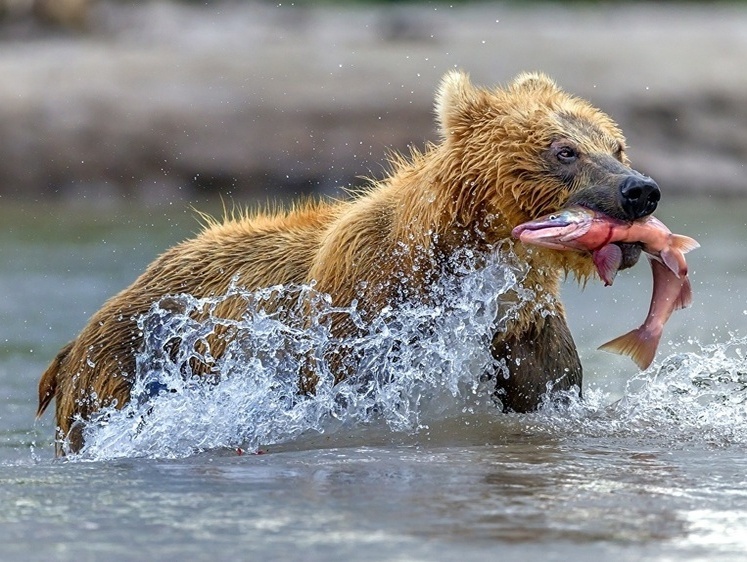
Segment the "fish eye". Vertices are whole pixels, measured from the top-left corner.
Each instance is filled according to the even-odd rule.
[[[558,217],[558,215],[552,214],[549,216],[549,220],[556,220]]]

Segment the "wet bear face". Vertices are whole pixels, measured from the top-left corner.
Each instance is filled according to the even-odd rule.
[[[521,74],[508,87],[491,90],[472,87],[467,76],[454,71],[444,78],[436,103],[444,144],[458,160],[464,188],[473,190],[473,210],[482,207],[502,217],[511,227],[569,205],[579,204],[623,220],[634,220],[650,214],[656,209],[661,191],[655,181],[631,168],[625,152],[625,140],[619,128],[611,118],[588,103],[561,90],[552,80],[541,74]],[[632,247],[624,251],[626,266],[636,262],[639,252]]]

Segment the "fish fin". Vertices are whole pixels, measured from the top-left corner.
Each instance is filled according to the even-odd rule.
[[[622,251],[620,247],[614,244],[609,244],[592,253],[594,263],[598,273],[606,286],[611,286],[622,262]]]
[[[692,290],[690,281],[687,275],[677,278],[680,279],[680,290],[672,306],[672,311],[689,307],[692,303]],[[662,261],[654,256],[648,256],[654,279],[654,286],[664,285],[674,281],[667,279],[672,273],[676,276],[676,272],[670,273],[670,268],[665,265]]]
[[[670,242],[669,246],[660,252],[661,261],[679,278],[687,275],[687,265],[683,254],[700,247],[699,243],[693,239],[687,236],[672,234],[670,238]]]
[[[674,273],[677,278],[687,274],[687,265],[681,253],[675,250],[670,247],[661,251],[660,254],[661,261]]]
[[[689,307],[692,303],[693,298],[691,284],[688,277],[685,275],[682,285],[677,301],[676,301],[674,310],[681,309]]]
[[[613,353],[629,356],[637,365],[642,370],[648,368],[653,362],[661,335],[649,334],[642,326],[601,345],[598,349]]]
[[[692,250],[699,248],[700,244],[694,239],[684,235],[672,234],[670,241],[670,246],[684,254]]]

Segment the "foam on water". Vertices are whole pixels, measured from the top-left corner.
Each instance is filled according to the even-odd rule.
[[[365,321],[355,302],[347,307],[333,307],[329,296],[310,286],[279,286],[252,292],[235,286],[225,295],[202,299],[182,294],[161,299],[139,322],[144,338],[131,400],[121,411],[110,407],[85,425],[85,450],[71,458],[99,460],[120,457],[182,457],[210,449],[242,447],[249,450],[314,434],[329,434],[345,429],[375,426],[412,436],[435,422],[467,412],[491,418],[491,430],[521,431],[567,437],[661,439],[674,444],[696,440],[709,444],[747,444],[747,366],[743,354],[747,341],[737,338],[693,352],[672,355],[631,379],[623,399],[611,405],[605,392],[586,388],[583,400],[570,391],[566,401],[547,403],[536,415],[504,416],[491,397],[494,385],[482,375],[488,372],[503,373],[502,366],[491,357],[488,346],[495,331],[503,329],[522,301],[546,310],[547,297],[520,286],[525,273],[509,248],[482,259],[465,252],[426,301],[387,308],[370,321]],[[326,359],[341,347],[356,349],[356,361],[348,365],[350,377],[336,384]],[[360,334],[344,339],[334,338],[330,326],[333,315],[343,315],[361,329]],[[227,320],[217,313],[224,300],[242,298],[247,311],[240,320]],[[300,394],[297,387],[311,357],[319,382],[313,395]],[[226,349],[216,358],[211,357],[207,338],[214,333],[225,333]],[[195,360],[213,365],[208,376],[191,374]]]

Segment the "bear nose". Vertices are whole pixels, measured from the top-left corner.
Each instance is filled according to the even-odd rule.
[[[654,212],[661,197],[661,193],[657,183],[651,178],[639,174],[637,175],[629,175],[620,183],[620,193],[622,200],[622,205],[623,209],[630,219],[633,220],[646,216]]]

